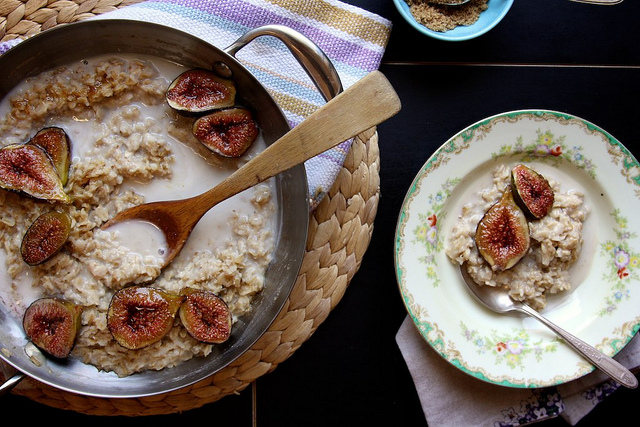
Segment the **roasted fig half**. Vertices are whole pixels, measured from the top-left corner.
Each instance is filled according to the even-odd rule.
[[[27,309],[23,318],[23,328],[28,338],[39,348],[45,352],[57,358],[67,358],[74,346],[77,334],[81,324],[80,316],[83,311],[83,307],[61,299],[53,298],[42,298],[33,302]]]
[[[183,300],[182,296],[174,295],[153,287],[137,286],[131,286],[117,291],[112,298],[107,315],[107,327],[116,341],[122,346],[128,349],[139,349],[160,341],[173,327],[174,319]]]
[[[166,100],[170,107],[184,113],[202,113],[217,109],[234,106],[235,102],[236,89],[233,80],[222,78],[211,71],[202,69],[194,69],[183,72],[170,84],[166,94]]]
[[[181,293],[186,297],[178,312],[183,325],[189,334],[197,340],[207,343],[218,344],[226,341],[229,337],[231,333],[232,323],[232,318],[227,304],[219,297],[212,292],[203,290],[198,290],[191,288],[185,288]]]
[[[71,154],[71,147],[69,139],[66,133],[62,128],[56,127],[48,127],[40,130],[30,139],[28,143],[38,146],[46,152],[49,156],[63,185],[66,185],[68,180]]]
[[[199,118],[194,122],[193,129],[194,136],[203,144],[212,151],[225,157],[239,157],[248,149],[255,140],[259,132],[258,126],[249,110],[239,107],[234,107],[217,111]]]
[[[70,234],[72,221],[68,214],[56,211],[52,211],[40,215],[31,225],[23,237],[21,245],[21,254],[24,261],[28,264],[32,266],[40,264],[46,261],[59,252],[67,240]]]
[[[64,187],[48,154],[36,145],[28,144],[7,145],[0,150],[0,187],[9,190],[20,192],[42,200],[57,201],[69,204],[72,198],[65,192]]]
[[[546,178],[536,171],[526,165],[520,164],[511,169],[511,180],[513,191],[514,199],[527,215],[536,219],[540,219],[548,214],[553,207],[554,199],[554,192]]]
[[[511,187],[508,186],[499,201],[490,207],[479,222],[476,231],[475,239],[478,251],[494,270],[503,271],[511,268],[528,252],[530,245],[530,238],[528,222],[524,214],[513,199]]]

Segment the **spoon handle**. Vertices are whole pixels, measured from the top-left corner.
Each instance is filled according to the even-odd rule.
[[[523,304],[520,310],[535,318],[548,327],[561,337],[571,346],[580,353],[593,364],[622,385],[629,388],[636,388],[638,385],[638,380],[629,370],[612,358],[605,355],[592,346],[573,335],[547,319],[532,308]]]
[[[18,372],[8,379],[2,384],[0,384],[0,396],[3,396],[7,394],[27,376],[23,372]]]

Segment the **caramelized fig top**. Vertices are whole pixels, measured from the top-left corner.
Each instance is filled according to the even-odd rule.
[[[548,214],[552,208],[555,199],[554,192],[546,178],[536,171],[526,165],[520,164],[511,169],[511,181],[514,193],[514,199],[526,214],[536,219],[540,219]]]
[[[210,150],[224,157],[240,157],[253,143],[256,139],[259,133],[259,128],[249,109],[239,107],[225,109],[219,110],[199,118],[194,122],[193,129],[193,133],[197,140]]]
[[[167,101],[170,106],[178,111],[190,113],[200,113],[222,108],[234,106],[235,102],[236,89],[233,80],[221,78],[212,71],[200,69],[192,69],[180,74],[170,85],[167,91],[166,96]]]
[[[31,266],[38,265],[48,260],[60,251],[70,235],[72,221],[67,213],[55,211],[50,211],[39,216],[31,225],[23,237],[21,245],[21,254],[24,261]]]
[[[41,148],[48,154],[51,159],[61,181],[64,186],[68,180],[71,154],[71,147],[69,139],[66,133],[62,128],[56,127],[46,127],[37,132],[28,142]]]
[[[513,199],[511,187],[507,186],[500,200],[490,207],[478,224],[475,238],[477,247],[479,252],[494,270],[506,270],[514,266],[528,252],[530,245],[529,225],[524,214]]]
[[[107,315],[107,326],[116,341],[122,346],[128,349],[139,349],[160,341],[173,327],[174,319],[183,300],[182,296],[173,295],[157,288],[142,286],[132,286],[117,291],[112,298]]]
[[[226,303],[219,297],[210,291],[202,290],[198,290],[188,287],[182,290],[181,294],[186,297],[178,312],[183,325],[189,334],[197,340],[208,343],[217,344],[224,342],[230,337],[232,325],[232,316]]]
[[[71,198],[65,191],[62,183],[47,153],[37,146],[30,144],[15,144],[3,147],[0,151],[0,187],[5,189],[23,193],[39,199],[62,202],[67,204],[71,202]]]
[[[26,311],[23,318],[23,328],[28,338],[40,349],[57,358],[67,358],[74,346],[77,334],[81,324],[80,316],[84,309],[83,307],[58,298],[42,298],[33,302]]]

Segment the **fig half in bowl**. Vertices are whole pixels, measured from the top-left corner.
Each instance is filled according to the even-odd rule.
[[[529,217],[536,219],[540,219],[547,215],[552,209],[555,199],[554,192],[546,178],[533,169],[523,164],[519,164],[514,167],[511,172],[511,184],[515,201]]]
[[[57,358],[67,358],[74,347],[77,333],[81,325],[80,316],[84,308],[70,302],[55,298],[42,298],[33,302],[26,311],[23,318],[23,328],[28,338],[40,349]]]
[[[63,184],[48,154],[39,146],[31,144],[11,144],[0,149],[0,187],[9,190],[25,194],[38,199],[69,204],[72,198],[65,192]]]
[[[230,337],[232,325],[232,317],[226,302],[212,292],[190,288],[185,288],[181,294],[185,296],[185,300],[181,306],[179,311],[179,315],[183,325],[187,331],[193,338],[206,343],[219,344],[226,341]]]
[[[181,74],[170,84],[166,94],[167,103],[174,109],[183,113],[192,114],[207,112],[213,110],[233,106],[235,102],[236,90],[233,80],[220,77],[215,73],[211,71],[202,69],[192,69]]]
[[[71,148],[70,141],[67,134],[62,128],[56,127],[46,127],[37,132],[27,143],[38,146],[48,154],[59,177],[62,184],[66,186],[69,176],[69,171],[71,159]]]
[[[55,211],[50,211],[39,216],[31,225],[23,237],[20,250],[23,259],[28,265],[33,266],[41,264],[49,259],[59,252],[67,240],[71,231],[72,220],[67,213]]]
[[[156,288],[141,286],[132,286],[120,290],[114,294],[109,307],[107,317],[107,326],[116,341],[122,346],[128,349],[139,349],[150,345],[161,340],[172,328],[176,314],[183,300],[181,296],[173,295]]]
[[[252,113],[248,109],[239,107],[219,110],[199,118],[194,122],[193,129],[194,136],[205,146],[210,150],[224,157],[239,157],[253,144],[259,133],[259,128],[253,117]]]
[[[476,244],[479,252],[494,270],[505,270],[509,269],[519,262],[529,250],[530,244],[529,226],[525,216],[514,200],[511,187],[507,186],[500,200],[490,207],[478,224],[475,237]]]

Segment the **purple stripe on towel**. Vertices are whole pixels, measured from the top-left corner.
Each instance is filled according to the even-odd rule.
[[[284,25],[301,32],[311,39],[329,56],[336,60],[367,71],[377,69],[383,52],[376,52],[359,45],[337,37],[316,27],[308,25],[298,21],[278,15],[266,9],[236,0],[218,0],[214,1],[198,0],[155,0],[159,3],[163,2],[188,7],[216,15],[252,28],[267,22]]]

